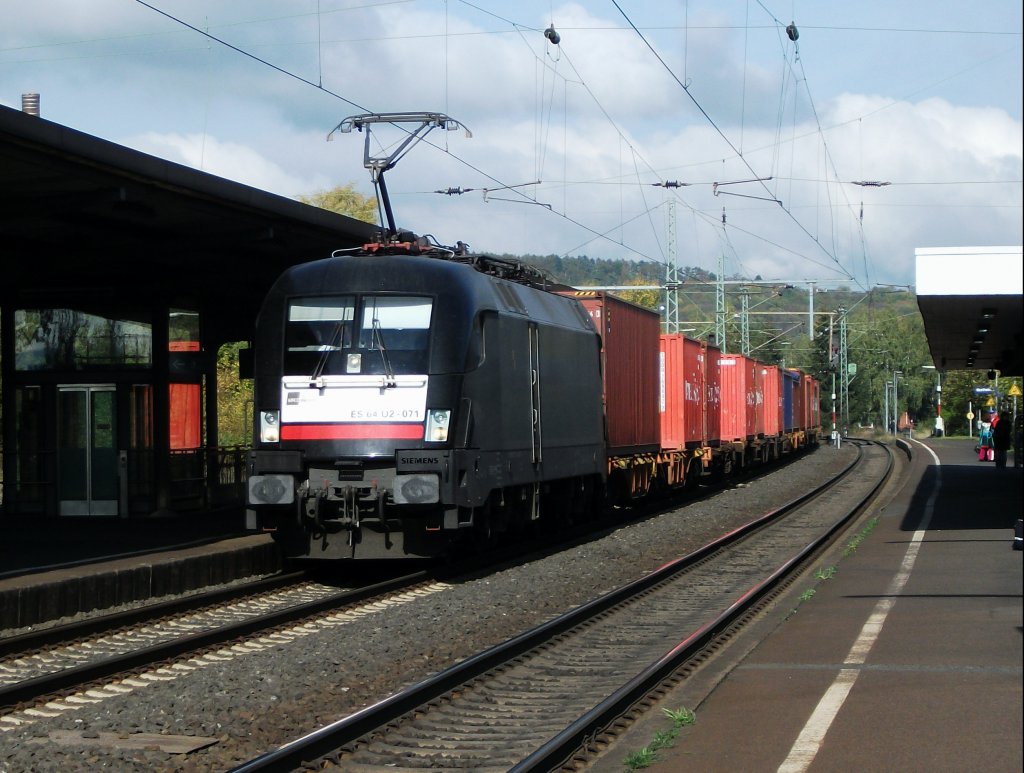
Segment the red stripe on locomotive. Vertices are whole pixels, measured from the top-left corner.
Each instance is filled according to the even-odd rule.
[[[376,439],[419,440],[423,438],[424,429],[422,424],[287,424],[281,426],[281,440],[353,440]]]

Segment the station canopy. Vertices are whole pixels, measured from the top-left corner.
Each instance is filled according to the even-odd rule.
[[[260,303],[270,285],[285,268],[296,263],[329,256],[333,250],[374,241],[375,226],[139,152],[8,107],[0,106],[0,258],[3,275],[0,304],[69,297],[77,307],[123,305],[127,297],[135,304],[160,303],[205,309],[208,321],[215,321],[222,340],[248,340]]]
[[[1004,376],[1024,376],[1022,356],[1022,294],[1024,290],[1021,246],[922,248],[915,250],[917,298],[934,364],[942,370],[974,369],[982,371],[997,370]]]

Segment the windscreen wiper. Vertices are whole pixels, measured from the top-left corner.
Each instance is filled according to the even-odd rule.
[[[322,345],[320,356],[310,377],[310,382],[315,382],[320,379],[325,368],[331,353],[340,349],[336,342],[340,344],[340,338],[346,321],[342,319],[337,321],[326,344]]]
[[[385,373],[385,388],[393,388],[397,386],[394,372],[392,368],[384,341],[381,326],[378,318],[375,315],[372,320],[373,339],[375,340],[380,351]]]

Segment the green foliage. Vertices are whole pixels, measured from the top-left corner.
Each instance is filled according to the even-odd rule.
[[[338,186],[332,189],[319,191],[312,194],[299,196],[298,199],[304,203],[357,219],[369,223],[378,223],[378,211],[376,199],[362,194],[355,190],[354,184],[350,183],[343,186]]]
[[[663,293],[657,290],[645,289],[639,289],[637,290],[626,290],[616,292],[616,295],[630,302],[658,312],[663,304]],[[641,281],[626,283],[629,284],[641,284]]]
[[[834,383],[837,394],[841,392],[842,374],[834,370],[833,352],[838,350],[840,339],[840,311],[846,315],[847,362],[856,366],[856,373],[849,378],[848,428],[869,424],[883,430],[886,425],[886,408],[892,416],[891,389],[887,407],[887,383],[897,379],[898,414],[906,413],[917,427],[928,426],[935,415],[935,371],[924,368],[931,360],[922,319],[916,305],[916,299],[911,293],[871,291],[862,295],[845,292],[829,293],[827,300],[816,295],[816,312],[833,312],[833,317],[823,315],[817,318],[815,339],[803,368],[817,377],[822,383],[823,411],[832,411],[830,396]],[[837,415],[837,422],[842,424],[844,416]],[[837,414],[842,403],[837,397]]]
[[[624,761],[627,770],[635,770],[645,768],[657,761],[657,752],[672,746],[677,738],[682,727],[693,725],[696,721],[696,714],[691,710],[682,707],[678,709],[662,708],[663,713],[674,723],[670,729],[657,731],[651,743],[641,749],[627,755]]]
[[[539,269],[548,275],[553,281],[571,286],[614,286],[630,284],[650,285],[663,283],[665,276],[665,266],[651,262],[640,262],[625,260],[603,260],[590,258],[586,256],[572,257],[526,255],[520,256],[504,254],[497,257],[520,261]]]
[[[843,553],[845,558],[853,554],[859,546],[874,529],[877,526],[878,520],[877,516],[869,520],[861,532],[854,537],[848,544]]]
[[[689,726],[695,724],[696,720],[696,715],[694,711],[683,707],[677,709],[665,708],[661,709],[667,717],[672,720],[675,727]]]
[[[648,767],[656,761],[656,751],[645,747],[637,751],[629,753],[624,760],[627,770],[633,770],[642,769]]]
[[[239,379],[239,351],[248,345],[244,342],[236,342],[223,345],[217,354],[218,441],[220,446],[251,445],[252,434],[253,381]]]
[[[999,378],[994,381],[988,380],[986,371],[964,370],[945,373],[942,379],[942,413],[947,434],[968,435],[968,423],[967,414],[969,410],[975,414],[975,424],[989,406],[989,397],[975,395],[973,390],[977,387],[995,388],[1000,398],[993,401],[998,410],[1012,410],[1012,399],[1006,396],[1015,383],[1020,387],[1020,380],[1013,378]],[[976,425],[971,429],[971,433],[977,435]]]

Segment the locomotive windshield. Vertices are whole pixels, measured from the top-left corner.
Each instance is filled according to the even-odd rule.
[[[427,373],[429,334],[432,309],[432,299],[412,296],[364,295],[296,298],[289,303],[285,332],[284,375],[317,377],[323,375],[365,374],[386,376]]]

